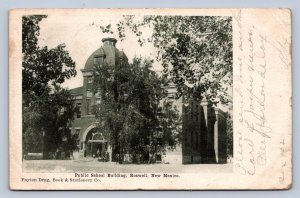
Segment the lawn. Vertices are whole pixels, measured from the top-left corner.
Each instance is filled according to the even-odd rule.
[[[109,173],[166,173],[164,172],[173,173],[187,173],[212,172],[220,171],[225,172],[230,172],[234,170],[232,164],[191,164],[187,165],[177,164],[119,164],[112,162],[99,162],[95,159],[91,158],[90,159],[72,160],[23,160],[23,172],[27,172],[60,173],[90,172]]]

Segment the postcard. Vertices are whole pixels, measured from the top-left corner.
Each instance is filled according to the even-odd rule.
[[[9,12],[9,181],[11,190],[153,190],[288,189],[292,187],[292,105],[291,56],[291,9],[240,9],[14,9]]]

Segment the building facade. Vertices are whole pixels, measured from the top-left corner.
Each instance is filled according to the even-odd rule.
[[[95,94],[92,92],[93,74],[94,69],[95,65],[101,64],[105,62],[113,66],[115,66],[120,61],[128,61],[126,55],[115,47],[117,40],[113,38],[102,38],[103,45],[89,56],[85,64],[84,69],[81,70],[83,77],[83,86],[70,90],[71,94],[72,94],[76,104],[80,108],[73,123],[72,122],[71,134],[78,134],[79,139],[78,144],[80,157],[91,157],[108,152],[112,157],[111,150],[110,146],[101,133],[101,132],[95,130],[96,124],[95,116],[92,113],[92,106],[100,102],[100,98],[99,94]]]
[[[176,100],[174,96],[176,92],[176,86],[168,86],[166,89],[168,93],[168,99],[172,101],[182,115],[182,144],[175,149],[170,150],[168,149],[163,153],[157,155],[157,162],[168,163],[188,164],[195,163],[226,163],[226,119],[222,111],[212,107],[209,107],[206,101],[198,102],[191,102],[187,107],[183,105],[182,98]],[[113,66],[117,65],[121,61],[128,61],[126,54],[116,48],[116,44],[117,40],[113,38],[102,38],[103,45],[89,56],[84,67],[81,71],[83,76],[83,86],[75,88],[70,91],[79,109],[75,119],[72,124],[71,131],[72,134],[77,134],[79,138],[78,143],[79,150],[78,155],[79,158],[101,156],[106,155],[108,161],[112,161],[112,149],[110,144],[103,136],[101,132],[96,130],[96,121],[95,117],[92,113],[92,109],[93,105],[100,103],[100,95],[92,93],[93,73],[95,65],[101,64],[105,62]]]

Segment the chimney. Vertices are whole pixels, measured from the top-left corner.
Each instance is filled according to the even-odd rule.
[[[104,38],[102,39],[103,45],[107,45],[114,46],[115,47],[117,40],[114,38],[106,37],[108,38]]]

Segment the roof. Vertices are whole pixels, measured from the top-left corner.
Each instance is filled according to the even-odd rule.
[[[94,69],[94,58],[97,57],[101,56],[102,57],[104,56],[107,63],[112,65],[116,65],[120,59],[127,59],[127,57],[124,52],[121,51],[116,48],[115,46],[111,45],[103,45],[91,54],[88,58],[85,64],[84,70]]]
[[[72,96],[73,95],[82,95],[83,87],[83,86],[75,88],[69,90]]]

